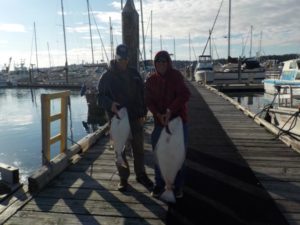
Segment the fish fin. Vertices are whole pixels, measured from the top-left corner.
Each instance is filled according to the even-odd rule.
[[[166,132],[170,135],[172,134],[170,130],[168,125],[166,125],[165,128],[166,128]]]

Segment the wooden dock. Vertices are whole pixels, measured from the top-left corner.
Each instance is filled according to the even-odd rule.
[[[10,208],[3,212],[0,217],[5,217],[9,213],[13,212],[17,208],[24,204],[13,217],[3,224],[41,224],[45,225],[56,224],[87,224],[91,225],[98,224],[143,224],[147,225],[151,224],[155,225],[164,224],[164,219],[166,214],[167,206],[162,202],[152,198],[148,190],[144,187],[135,181],[135,177],[132,173],[129,180],[130,187],[128,192],[122,193],[117,190],[117,186],[119,179],[114,161],[114,151],[109,148],[110,143],[108,136],[102,138],[89,151],[82,155],[82,158],[76,164],[72,165],[45,188],[40,192],[32,196],[24,190],[20,192],[19,196],[20,200],[15,199],[7,200],[7,204],[13,204]],[[146,155],[147,171],[153,179],[153,171],[152,167],[153,163],[152,153],[150,149],[150,145],[146,145]],[[133,164],[131,159],[129,164],[132,172],[133,170]],[[0,225],[3,222],[0,218]],[[6,205],[2,205],[2,209]]]
[[[184,188],[184,198],[179,200],[174,204],[167,205],[158,200],[151,197],[149,191],[135,181],[135,175],[131,174],[129,182],[131,186],[128,192],[124,193],[118,192],[116,187],[119,179],[114,163],[114,153],[109,148],[109,137],[103,137],[90,149],[82,155],[79,161],[70,166],[39,193],[32,195],[27,191],[26,184],[13,196],[0,203],[0,224],[10,225],[15,224],[124,224],[152,224],[225,225],[249,224],[254,225],[273,225],[300,224],[300,155],[255,122],[220,94],[194,82],[188,84],[192,94],[189,104],[189,144],[187,152],[186,169],[186,184]],[[145,126],[145,141],[147,172],[153,180],[153,156],[150,145],[149,136],[153,125],[150,123]],[[130,164],[132,172],[132,159]]]

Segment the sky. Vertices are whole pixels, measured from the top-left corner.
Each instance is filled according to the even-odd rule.
[[[143,19],[145,39],[146,59],[151,59],[150,51],[151,31],[150,15],[152,10],[152,25],[153,55],[161,49],[166,50],[173,54],[173,58],[179,60],[196,60],[202,53],[220,7],[220,12],[212,32],[212,52],[213,58],[227,58],[228,52],[228,34],[229,0],[143,0]],[[12,59],[11,69],[23,62],[25,66],[44,67],[65,65],[65,57],[62,19],[61,0],[12,0],[6,1],[2,0],[0,12],[0,69]],[[300,54],[300,21],[299,17],[300,7],[299,0],[231,0],[231,57],[237,57],[243,55],[248,56],[263,55]],[[106,61],[111,59],[110,34],[110,18],[113,28],[113,37],[114,47],[122,42],[121,17],[121,1],[107,0],[89,0],[93,46],[95,62]],[[92,63],[91,44],[86,0],[63,0],[68,64]],[[134,0],[135,6],[140,16],[140,50],[143,51],[141,9],[141,0]],[[251,32],[252,25],[252,48],[250,48]],[[209,54],[209,47],[204,54]],[[100,44],[102,39],[104,47]],[[124,5],[126,0],[122,0]]]

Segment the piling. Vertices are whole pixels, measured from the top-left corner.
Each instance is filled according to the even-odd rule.
[[[128,46],[129,50],[129,66],[135,68],[139,71],[139,16],[136,10],[133,0],[127,0],[125,5],[122,11],[122,29],[123,43]]]

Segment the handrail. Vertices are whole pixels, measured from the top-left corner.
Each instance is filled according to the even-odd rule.
[[[51,94],[42,94],[41,97],[42,122],[42,161],[43,165],[48,164],[51,160],[50,153],[51,149],[51,145],[55,143],[60,141],[60,153],[64,153],[67,148],[67,132],[68,104],[68,100],[70,95],[70,91],[62,91],[64,92],[59,92]],[[61,99],[61,104],[60,111],[61,112],[51,116],[51,111],[50,104],[52,99]],[[51,133],[51,122],[55,121],[60,119],[60,132],[52,137],[50,137]]]
[[[287,84],[288,85],[280,85],[280,89],[278,91],[278,105],[280,106],[293,108],[294,106],[294,100],[297,98],[299,98],[299,95],[296,94],[300,92],[299,91],[295,92],[295,89],[300,89],[300,87]],[[298,106],[297,107],[298,109]]]

